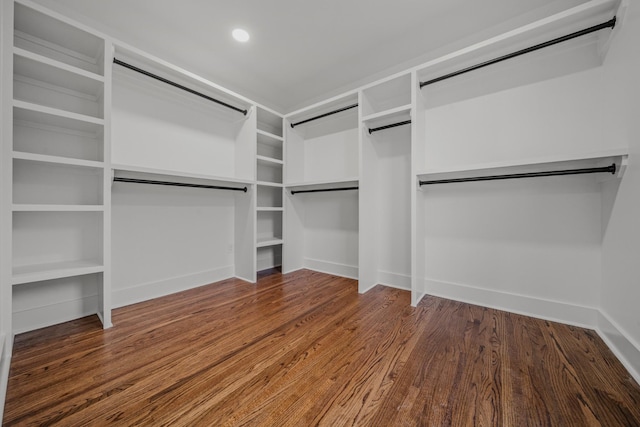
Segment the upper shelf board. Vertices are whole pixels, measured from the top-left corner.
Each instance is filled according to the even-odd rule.
[[[114,70],[148,80],[168,88],[173,87],[177,90],[176,84],[234,107],[241,110],[247,110],[247,115],[211,101],[211,105],[216,106],[218,110],[231,120],[243,120],[251,115],[251,111],[254,103],[249,100],[197,75],[135,48],[122,44],[118,44],[115,49],[114,58],[136,68],[165,80],[170,83],[159,81],[154,77],[140,73],[121,65],[113,64]],[[192,93],[194,97],[199,96]]]
[[[557,170],[591,168],[608,166],[615,162],[616,168],[615,178],[623,178],[628,159],[628,149],[620,148],[600,152],[583,154],[574,156],[566,155],[532,159],[528,161],[501,162],[437,169],[429,169],[417,174],[418,181],[426,181],[452,179],[512,174],[519,173],[544,172]]]
[[[104,77],[100,75],[29,51],[16,47],[14,49],[14,74],[50,84],[55,86],[80,92],[86,94],[97,96],[101,95],[103,89]]]
[[[618,0],[592,0],[580,5],[496,36],[432,60],[416,68],[418,81],[424,83],[521,51],[607,22],[616,17],[615,28],[606,28],[501,61],[484,67],[424,86],[420,91],[424,104],[430,108],[570,74],[596,67],[602,64],[607,53],[611,40],[620,29],[625,11],[625,3]]]
[[[213,185],[226,186],[230,184],[234,185],[244,185],[248,186],[254,184],[253,180],[240,179],[229,177],[224,177],[201,174],[194,174],[177,171],[168,170],[133,166],[118,164],[112,164],[112,168],[115,175],[123,177],[132,178],[167,181],[184,182],[196,184]]]
[[[359,184],[359,180],[356,176],[351,178],[344,179],[338,180],[328,180],[314,181],[293,183],[285,184],[285,188],[289,191],[323,190],[324,189],[340,188],[357,187]]]

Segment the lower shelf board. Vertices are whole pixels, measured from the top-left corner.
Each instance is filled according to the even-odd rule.
[[[103,212],[105,209],[104,205],[82,205],[78,204],[72,205],[39,204],[38,204],[12,204],[12,212]]]
[[[70,261],[54,263],[38,264],[21,266],[13,268],[12,285],[16,285],[60,278],[71,277],[104,272],[104,266],[99,262],[87,260],[80,260],[76,261]]]
[[[275,246],[283,244],[283,240],[278,238],[270,238],[266,239],[259,239],[257,242],[256,247],[259,248],[273,246]]]

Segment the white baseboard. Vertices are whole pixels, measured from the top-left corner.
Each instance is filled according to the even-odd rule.
[[[96,313],[98,305],[98,296],[94,294],[72,300],[57,302],[52,304],[34,307],[24,310],[13,312],[13,333],[18,334],[69,321],[88,316]]]
[[[629,372],[636,382],[640,383],[640,344],[636,342],[614,321],[607,314],[600,310],[598,314],[598,319],[596,331],[611,350]]]
[[[4,334],[0,334],[1,349],[0,350],[0,419],[0,423],[2,423],[4,411],[4,407],[6,399],[6,394],[12,354],[11,353],[11,346],[6,343],[6,338]]]
[[[383,271],[378,271],[378,283],[385,286],[410,291],[411,289],[411,276],[409,275],[395,273]]]
[[[112,304],[113,308],[121,307],[168,295],[234,277],[234,265],[211,270],[168,279],[160,281],[146,283],[122,289],[114,289],[112,295]]]
[[[277,267],[281,267],[282,263],[281,259],[269,260],[271,259],[257,259],[257,271],[261,271]]]
[[[304,268],[311,270],[334,275],[358,280],[358,267],[343,264],[335,263],[313,259],[305,258],[303,263]]]
[[[549,300],[491,290],[466,285],[430,280],[426,280],[426,294],[515,313],[595,330],[636,381],[640,384],[640,345],[631,338],[610,316],[598,309]]]
[[[596,329],[599,310],[591,307],[580,306],[562,302],[509,293],[453,283],[432,280],[426,279],[426,294],[473,304],[538,318],[586,328]]]

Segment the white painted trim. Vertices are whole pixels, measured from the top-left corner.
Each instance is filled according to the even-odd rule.
[[[282,263],[282,259],[276,259],[275,265],[268,260],[263,258],[262,259],[258,258],[256,262],[257,262],[256,272],[257,271],[261,271],[273,268],[280,267],[281,267]],[[237,277],[246,280],[246,278],[241,278],[243,277],[235,276]],[[256,282],[251,282],[254,283]]]
[[[427,291],[423,296],[431,295],[485,307],[497,309],[528,316],[594,330],[602,339],[635,380],[640,384],[640,343],[636,342],[630,335],[604,312],[596,308],[582,306],[516,294],[485,289],[467,285],[431,280],[426,280]]]
[[[305,258],[303,261],[303,268],[311,270],[357,280],[358,278],[358,267],[356,266],[348,265],[313,259]]]
[[[6,400],[6,393],[8,384],[8,380],[10,369],[12,355],[10,349],[12,346],[8,345],[4,345],[0,353],[0,419],[0,423],[3,419],[5,402]],[[1,339],[4,344],[6,337],[1,333]]]
[[[466,285],[426,279],[426,294],[509,312],[590,329],[596,329],[598,314],[598,309],[591,307],[582,306],[558,301],[544,299],[523,295],[492,290]]]
[[[640,384],[640,344],[634,341],[626,331],[622,328],[609,316],[601,310],[598,313],[597,326],[595,329],[598,334],[603,340],[628,371],[633,378]]]
[[[427,294],[423,292],[421,293],[415,292],[417,291],[412,291],[412,301],[411,303],[412,307],[417,307],[417,306],[420,302]]]
[[[358,291],[361,294],[367,293],[369,291],[380,284],[376,283],[369,287],[361,290],[359,286]]]
[[[191,274],[154,282],[150,282],[122,289],[113,289],[112,296],[112,304],[114,308],[121,307],[153,299],[220,281],[234,277],[234,266],[230,265],[216,269]]]
[[[411,291],[411,276],[409,275],[389,272],[383,271],[378,271],[378,284],[385,286],[404,290]]]
[[[42,328],[96,314],[96,309],[98,305],[98,298],[97,293],[80,298],[55,303],[13,312],[13,333],[17,334]]]

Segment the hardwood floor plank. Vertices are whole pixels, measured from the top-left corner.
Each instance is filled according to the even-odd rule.
[[[363,295],[357,293],[357,281],[305,270],[283,275],[274,271],[259,274],[258,285],[232,279],[114,310],[114,329],[102,330],[95,318],[87,318],[16,336],[4,417],[4,425],[148,425],[152,426],[235,425],[269,426],[334,425],[523,426],[593,425],[614,426],[640,425],[640,389],[598,336],[592,331],[429,296],[412,309],[408,292],[379,285]]]

